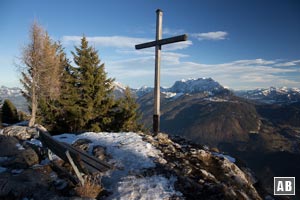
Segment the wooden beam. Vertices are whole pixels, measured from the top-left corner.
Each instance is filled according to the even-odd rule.
[[[159,46],[167,44],[175,43],[177,42],[186,41],[188,37],[187,34],[185,34],[183,35],[177,36],[168,38],[155,41],[153,41],[149,42],[136,45],[135,44],[135,49],[142,49],[152,47],[159,45]]]

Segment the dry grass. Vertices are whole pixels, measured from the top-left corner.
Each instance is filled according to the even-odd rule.
[[[85,176],[87,177],[84,177],[85,184],[83,186],[80,184],[79,184],[75,187],[75,191],[78,196],[82,197],[91,198],[95,198],[103,191],[103,187],[101,185],[99,181],[99,177]]]

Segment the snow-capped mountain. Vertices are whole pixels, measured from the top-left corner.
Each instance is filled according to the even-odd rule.
[[[21,89],[17,87],[11,87],[1,86],[0,89],[0,105],[2,100],[3,101],[6,99],[8,99],[15,105],[17,109],[26,112],[28,112],[28,106],[26,100],[22,95]]]
[[[118,98],[122,97],[126,89],[126,86],[119,82],[115,81],[113,83],[114,90],[113,92],[116,98]]]
[[[4,98],[15,97],[22,96],[21,89],[17,87],[14,87],[10,88],[5,86],[1,86],[0,89],[0,97],[4,99]]]
[[[205,92],[211,94],[219,93],[226,90],[224,87],[217,82],[211,78],[201,78],[195,79],[196,78],[191,78],[186,80],[184,79],[175,82],[173,86],[169,88],[165,88],[161,87],[161,92],[167,94],[165,95],[170,97],[179,96],[176,94],[181,94],[179,95],[186,94],[201,93]],[[148,93],[153,91],[153,87],[151,87],[144,86],[139,89],[135,90],[136,96],[140,97]]]
[[[211,78],[199,78],[197,79],[186,79],[188,80],[183,79],[179,81],[176,81],[172,87],[168,89],[168,92],[179,93],[197,93],[204,92],[213,93],[217,91],[221,91],[225,88]]]
[[[140,97],[148,93],[153,91],[153,88],[151,87],[145,86],[140,87],[142,88],[137,89],[133,89],[133,91],[136,95],[136,96]]]
[[[287,103],[300,101],[300,89],[298,88],[292,88],[282,87],[278,88],[274,87],[269,87],[271,88],[264,89],[260,89],[241,91],[237,91],[234,93],[238,96],[245,98],[262,102],[267,103]]]

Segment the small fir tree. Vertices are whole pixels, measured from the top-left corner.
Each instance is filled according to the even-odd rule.
[[[116,130],[119,131],[127,131],[125,132],[132,131],[138,131],[142,129],[142,126],[139,122],[140,119],[140,115],[138,111],[138,105],[135,98],[132,96],[131,91],[129,87],[126,87],[126,88],[124,92],[124,97],[120,98],[116,104],[118,108],[116,109],[115,116],[115,120],[114,125]]]
[[[18,122],[19,121],[17,109],[16,108],[10,100],[6,99],[3,104],[2,109],[1,116],[2,114],[2,123],[13,124]]]

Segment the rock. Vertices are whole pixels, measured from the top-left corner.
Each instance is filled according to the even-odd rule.
[[[13,136],[19,139],[20,140],[26,140],[38,135],[36,128],[33,128],[21,126],[10,126],[3,129],[2,134],[8,136]]]
[[[80,149],[84,151],[88,151],[89,147],[90,147],[90,143],[92,143],[92,141],[88,139],[79,139],[75,141],[72,145],[73,146]]]
[[[7,157],[17,155],[15,154],[19,153],[18,147],[15,145],[19,144],[19,142],[16,138],[8,136],[2,135],[0,135],[0,157]]]
[[[242,171],[237,165],[222,157],[215,155],[218,149],[214,148],[210,150],[208,147],[204,147],[187,142],[179,138],[174,143],[166,134],[160,133],[155,137],[153,137],[154,142],[150,136],[146,137],[146,141],[149,142],[162,152],[163,154],[161,159],[167,160],[164,162],[160,162],[157,158],[154,162],[158,163],[167,171],[172,174],[176,174],[178,180],[175,184],[175,187],[188,199],[255,199],[259,200],[262,199],[254,187],[255,180],[247,170]],[[181,142],[178,145],[177,142]]]
[[[29,167],[39,163],[39,157],[35,151],[31,148],[28,148],[21,152],[21,155],[24,160]]]
[[[39,160],[43,160],[47,158],[48,158],[48,149],[44,147],[37,145],[29,141],[24,141],[22,144],[24,148],[29,149],[27,148],[31,148],[35,151],[39,158]]]
[[[39,158],[37,154],[32,148],[27,148],[29,149],[26,149],[19,151],[19,153],[15,155],[12,159],[6,162],[2,163],[2,167],[3,166],[15,169],[22,169],[27,168],[34,165],[39,163]]]
[[[158,133],[156,137],[157,138],[159,143],[162,144],[169,144],[171,141],[168,136],[167,134],[162,133]]]
[[[210,160],[211,156],[211,154],[207,152],[206,151],[201,149],[202,150],[198,150],[197,154],[197,158],[205,163],[206,163]]]
[[[190,175],[192,172],[193,171],[191,167],[187,166],[188,167],[183,168],[183,174],[186,176]]]
[[[53,192],[49,191],[49,175],[40,173],[35,170],[31,169],[25,169],[20,174],[14,175],[7,173],[2,173],[0,177],[0,199],[22,199],[28,197],[35,199],[62,199]]]
[[[106,159],[106,149],[103,147],[99,145],[98,145],[94,147],[92,151],[93,155],[98,158],[98,159],[102,161]]]
[[[203,169],[200,169],[200,171],[204,179],[209,180],[216,181],[216,180],[215,176]]]
[[[164,165],[168,163],[164,158],[160,157],[158,157],[158,158],[154,160],[154,162]]]
[[[211,147],[211,152],[219,153],[220,152],[218,148],[214,147],[212,149]]]

